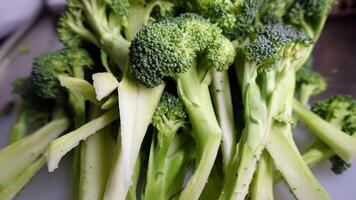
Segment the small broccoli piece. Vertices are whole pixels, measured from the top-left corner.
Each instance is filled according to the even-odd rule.
[[[64,116],[62,116],[53,120],[32,134],[23,138],[16,142],[6,147],[0,151],[0,165],[2,170],[0,172],[0,196],[7,196],[10,191],[10,193],[14,192],[17,193],[23,185],[18,186],[18,181],[23,181],[28,182],[25,180],[21,180],[21,176],[29,167],[33,165],[36,161],[45,151],[50,141],[62,134],[66,130],[67,130],[70,124],[69,120]],[[12,185],[17,191],[6,190],[2,191],[1,188],[11,188]],[[34,175],[33,172],[29,177]]]
[[[348,96],[344,96],[338,95],[322,101],[320,101],[313,105],[312,111],[339,129],[352,136],[352,137],[356,137],[354,134],[356,131],[355,123],[356,115],[356,101],[352,97]],[[338,156],[326,145],[322,141],[318,140],[304,155],[305,158],[308,158],[307,162],[315,165],[324,160],[330,158],[332,165],[331,170],[336,174],[340,174],[349,168],[351,165]],[[310,156],[313,152],[315,156]],[[320,152],[319,154],[315,154],[315,152]]]
[[[284,18],[287,13],[288,9],[294,2],[294,0],[265,0],[260,8],[258,15],[259,19],[259,21],[265,24],[278,23],[283,23]]]
[[[222,71],[227,69],[233,61],[235,54],[233,46],[221,33],[220,29],[199,16],[194,14],[185,14],[178,17],[169,19],[144,27],[136,36],[132,42],[130,49],[130,64],[129,73],[133,79],[149,87],[153,87],[163,83],[165,79],[170,78],[176,82],[178,94],[184,105],[193,128],[192,135],[196,142],[198,157],[195,172],[180,195],[180,199],[197,199],[202,191],[207,180],[212,167],[220,145],[221,131],[213,110],[209,92],[209,87],[211,80],[211,70],[218,70]]]
[[[36,88],[30,78],[21,78],[16,80],[12,83],[13,89],[13,93],[20,95],[21,99],[19,105],[17,116],[15,121],[10,132],[10,143],[15,142],[25,136],[28,132],[33,130],[44,125],[49,122],[52,117],[52,112],[54,108],[54,101],[42,98],[36,95]]]
[[[347,162],[351,162],[352,160],[356,158],[356,139],[342,131],[343,123],[344,118],[347,116],[351,109],[355,104],[352,98],[341,96],[336,96],[330,99],[316,104],[313,108],[313,112],[306,109],[296,100],[293,103],[293,108],[299,118],[303,120],[304,122],[318,138],[322,142],[318,142],[314,145],[319,145],[323,149],[323,143],[333,150],[340,157]]]
[[[170,177],[174,180],[181,166],[174,166],[174,168],[169,168],[168,162],[170,161],[172,155],[168,155],[168,152],[174,137],[179,137],[177,133],[179,129],[184,128],[187,124],[187,116],[185,112],[183,103],[181,102],[179,98],[167,92],[164,92],[154,113],[152,119],[152,124],[155,129],[154,133],[154,137],[152,140],[148,164],[147,177],[144,199],[169,199],[169,190],[173,182],[168,182],[168,178]]]
[[[286,13],[285,20],[289,23],[301,30],[312,38],[317,39],[324,25],[330,9],[333,4],[334,4],[334,0],[327,0],[323,1],[315,0],[294,0],[294,1]]]
[[[131,40],[141,27],[154,20],[151,15],[161,18],[173,12],[173,5],[170,1],[160,0],[91,0],[87,1],[75,0],[67,0],[67,8],[64,16],[60,19],[58,32],[61,41],[68,47],[74,47],[81,46],[87,43],[93,44],[99,48],[104,50],[110,57],[120,68],[125,74],[127,66],[128,50]]]
[[[256,18],[258,16],[258,12],[264,0],[246,0],[242,1],[228,0],[195,0],[186,4],[184,11],[197,13],[209,19],[213,23],[220,27],[224,35],[231,40],[237,39],[238,38],[245,34],[247,30],[248,30],[257,23]]]
[[[31,81],[35,87],[36,95],[45,99],[52,99],[58,101],[63,101],[67,98],[65,89],[60,85],[58,78],[59,75],[65,75],[79,77],[83,77],[84,72],[83,71],[85,67],[90,67],[93,65],[93,61],[87,52],[84,49],[74,48],[72,49],[68,49],[56,51],[57,52],[46,53],[39,56],[34,60],[31,76]]]
[[[324,77],[320,74],[317,72],[305,67],[302,67],[297,71],[296,76],[296,90],[298,97],[299,100],[301,104],[306,105],[311,97],[321,93],[322,92],[326,90],[327,84]]]

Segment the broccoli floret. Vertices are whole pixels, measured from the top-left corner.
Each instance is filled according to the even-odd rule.
[[[355,126],[356,112],[356,101],[350,96],[345,96],[337,95],[339,96],[334,96],[326,100],[320,101],[313,105],[312,110],[315,113],[325,120],[329,122],[338,128],[343,130],[346,133],[354,137],[354,133],[356,132]],[[336,154],[330,158],[332,165],[331,170],[336,174],[340,174],[347,170],[351,165],[338,156]],[[315,146],[311,148],[312,151],[316,149],[321,145],[319,140]],[[327,147],[324,151],[331,151]]]
[[[215,24],[221,28],[224,35],[230,39],[233,40],[238,38],[245,34],[245,33],[249,28],[257,23],[256,19],[259,10],[264,0],[247,0],[243,1],[227,0],[195,0],[188,3],[185,7],[185,11],[197,13],[205,17],[210,19],[211,22]]]
[[[64,101],[66,98],[66,93],[64,89],[60,84],[58,79],[58,75],[81,76],[85,67],[90,67],[93,65],[93,61],[87,52],[83,49],[78,49],[74,48],[74,49],[59,50],[59,51],[48,53],[43,54],[37,57],[34,62],[31,75],[31,81],[35,87],[36,95],[46,99],[51,99],[59,101]]]
[[[267,24],[274,23],[282,23],[285,16],[287,12],[289,7],[294,3],[294,0],[265,0],[262,5],[258,13],[260,22]]]
[[[169,182],[169,180],[175,180],[181,166],[177,165],[170,169],[169,163],[173,155],[168,155],[169,149],[173,141],[174,137],[178,138],[181,136],[177,134],[179,129],[184,128],[187,124],[187,116],[184,109],[184,105],[179,98],[167,92],[164,92],[154,113],[152,119],[152,124],[155,129],[154,133],[154,137],[152,140],[149,159],[148,163],[147,180],[145,191],[145,199],[169,199],[169,190],[173,182]],[[183,165],[183,162],[179,163]]]
[[[227,69],[234,59],[235,52],[231,44],[221,33],[220,29],[209,23],[200,16],[192,14],[185,14],[175,18],[171,18],[155,24],[144,27],[137,35],[132,42],[130,49],[130,66],[129,73],[135,80],[149,87],[154,87],[163,83],[165,77],[170,77],[176,79],[178,83],[180,74],[192,73],[191,70],[195,70],[195,66],[205,65],[203,69],[199,69],[198,74],[203,79],[208,76],[207,71],[213,68],[221,71]],[[196,62],[201,59],[203,63]]]
[[[317,39],[323,27],[331,7],[334,3],[334,0],[327,0],[323,1],[315,0],[295,0],[291,6],[288,9],[286,13],[285,20],[289,23],[295,26],[314,39]]]
[[[54,108],[54,101],[47,99],[42,98],[37,95],[36,88],[32,82],[30,77],[26,78],[21,78],[16,80],[12,83],[13,89],[13,93],[21,96],[21,98],[16,119],[10,131],[10,143],[15,142],[25,136],[28,132],[44,125],[49,122],[52,117],[52,112]]]
[[[164,92],[161,97],[159,104],[158,104],[156,109],[151,120],[154,127],[158,130],[158,134],[161,133],[163,137],[167,136],[169,138],[173,137],[170,133],[176,134],[174,133],[180,128],[181,128],[185,126],[187,122],[186,123],[187,116],[183,104],[179,98],[168,92]]]
[[[130,65],[129,72],[132,78],[141,83],[149,87],[153,87],[163,83],[165,79],[170,78],[176,82],[178,94],[184,105],[187,112],[193,129],[192,134],[196,142],[198,157],[195,172],[180,195],[180,199],[197,199],[202,191],[212,167],[219,148],[221,135],[221,130],[217,121],[212,105],[209,92],[209,87],[211,80],[211,70],[226,70],[233,61],[235,53],[234,49],[230,41],[223,36],[220,29],[198,15],[192,14],[185,14],[175,18],[170,18],[161,22],[144,27],[136,36],[132,42],[130,49]]]
[[[312,69],[306,67],[302,67],[297,71],[296,76],[296,90],[298,97],[299,100],[301,104],[306,105],[311,97],[321,93],[322,92],[326,90],[327,84],[325,79],[322,75],[317,72],[312,70]]]
[[[58,32],[61,41],[68,47],[72,47],[81,46],[87,43],[93,44],[99,48],[103,49],[120,68],[123,73],[126,73],[127,64],[128,50],[131,40],[140,28],[144,25],[155,20],[150,15],[160,17],[169,15],[173,13],[173,5],[170,1],[160,0],[91,0],[87,1],[75,0],[68,0],[65,15],[60,19]]]

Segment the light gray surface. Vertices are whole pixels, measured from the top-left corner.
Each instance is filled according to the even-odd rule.
[[[11,81],[19,77],[23,77],[29,74],[32,60],[36,55],[49,50],[58,48],[60,46],[57,40],[55,33],[54,21],[48,17],[43,17],[36,25],[33,30],[25,37],[22,43],[30,48],[30,52],[24,55],[16,54],[15,58],[6,69],[0,69],[0,109],[9,101],[17,99],[11,93],[11,89],[10,85]],[[45,168],[37,175],[31,181],[14,200],[65,200],[70,199],[71,183],[71,160],[70,156],[66,156],[60,164],[59,168],[53,173],[49,174]],[[329,170],[330,164],[327,162],[313,170],[315,174],[334,200],[349,200],[356,199],[356,191],[353,186],[356,184],[356,166],[353,167],[342,175],[336,176]],[[7,118],[0,118],[0,149],[6,145],[8,136],[7,135],[13,120],[13,114]],[[282,183],[275,187],[276,200],[286,200],[293,199],[288,190]],[[311,141],[312,136],[298,133],[296,140],[299,144],[304,144]]]

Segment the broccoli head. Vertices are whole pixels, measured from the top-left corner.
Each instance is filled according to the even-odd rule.
[[[149,25],[143,28],[136,36],[132,42],[130,49],[130,68],[129,72],[132,77],[139,82],[149,87],[154,87],[165,82],[162,80],[166,77],[178,78],[180,74],[187,72],[192,66],[202,64],[201,75],[205,75],[209,68],[213,68],[217,70],[226,70],[232,63],[234,58],[235,52],[231,43],[221,34],[221,30],[217,27],[211,24],[206,20],[199,16],[194,14],[185,14],[175,18],[170,18],[161,22]],[[196,62],[201,61],[201,63]]]
[[[37,57],[34,61],[31,76],[31,81],[35,89],[36,95],[42,98],[47,99],[51,99],[59,101],[65,100],[66,96],[66,92],[61,86],[58,79],[58,75],[65,74],[71,76],[76,76],[77,71],[83,71],[83,68],[87,67],[91,67],[93,65],[93,61],[88,53],[84,49],[74,48],[72,49],[67,49],[43,54]]]
[[[326,20],[329,11],[335,0],[327,0],[323,1],[315,0],[295,0],[289,8],[285,17],[286,21],[287,22],[295,26],[299,29],[303,31],[311,37],[316,39],[319,35]]]
[[[184,106],[180,99],[172,94],[167,92],[164,92],[161,97],[160,101],[153,115],[152,120],[151,120],[154,127],[160,132],[164,133],[171,132],[175,133],[179,128],[183,127],[186,123],[187,117],[186,113],[184,109]]]
[[[231,40],[237,39],[243,35],[251,26],[255,25],[258,12],[264,0],[247,0],[243,1],[231,0],[194,0],[186,4],[184,11],[197,13],[209,19],[213,23],[222,29],[222,33]]]
[[[299,99],[300,102],[304,105],[309,102],[310,97],[317,95],[326,90],[327,84],[325,79],[322,75],[317,72],[312,70],[312,69],[306,67],[302,67],[297,71],[296,76],[296,89],[298,93]]]

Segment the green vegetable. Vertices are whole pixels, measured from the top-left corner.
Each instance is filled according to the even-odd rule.
[[[47,163],[49,172],[53,172],[58,166],[58,164],[62,157],[72,149],[78,145],[80,141],[84,140],[93,134],[102,129],[109,124],[118,118],[118,114],[115,108],[113,108],[108,111],[99,117],[94,119],[75,130],[71,132],[66,134],[55,140],[50,143],[47,150],[47,159],[48,159]]]
[[[352,160],[356,158],[356,139],[340,130],[335,126],[324,120],[316,114],[306,109],[298,102],[295,99],[293,102],[293,108],[296,113],[300,119],[304,122],[317,137],[331,148],[338,155],[347,162],[351,162]]]
[[[299,102],[304,105],[306,105],[311,97],[316,95],[326,90],[326,86],[327,86],[325,79],[322,75],[306,67],[302,67],[297,71],[296,75],[297,81],[296,79],[296,84],[297,88],[296,89],[298,97]]]
[[[0,188],[6,187],[10,185],[18,176],[36,160],[40,157],[45,150],[50,141],[57,137],[69,128],[70,123],[68,119],[64,117],[53,120],[49,123],[37,131],[30,135],[8,146],[0,151],[0,165],[2,170],[0,172]]]
[[[312,108],[312,111],[339,129],[350,135],[354,138],[356,135],[353,134],[356,132],[355,122],[356,116],[356,101],[352,97],[348,96],[344,96],[338,95],[322,101],[317,102]],[[336,174],[340,174],[349,168],[350,164],[337,156],[333,150],[320,140],[317,140],[310,149],[309,149],[304,153],[303,157],[307,164],[312,167],[321,162],[325,160],[330,159],[332,166],[332,171]]]
[[[180,166],[175,164],[174,168],[169,168],[170,159],[175,155],[169,155],[168,152],[174,137],[179,137],[178,134],[179,129],[184,128],[187,124],[187,119],[183,104],[178,98],[168,92],[164,92],[152,118],[152,125],[154,126],[155,130],[152,141],[150,151],[147,174],[147,183],[146,183],[144,199],[169,199],[169,190],[173,182],[168,182],[169,176],[174,181],[177,177],[174,176],[179,172]]]
[[[213,110],[208,87],[211,81],[211,70],[226,70],[232,62],[235,54],[232,44],[222,35],[220,30],[197,15],[189,14],[185,14],[176,18],[172,18],[144,27],[135,37],[130,48],[130,66],[129,73],[135,80],[149,87],[153,87],[163,83],[165,77],[171,77],[177,84],[177,88],[178,94],[184,105],[192,125],[192,134],[197,146],[197,160],[195,172],[190,179],[180,195],[180,199],[197,199],[202,191],[214,162],[219,148],[221,136],[221,130]],[[196,57],[204,51],[205,55],[201,57]]]

